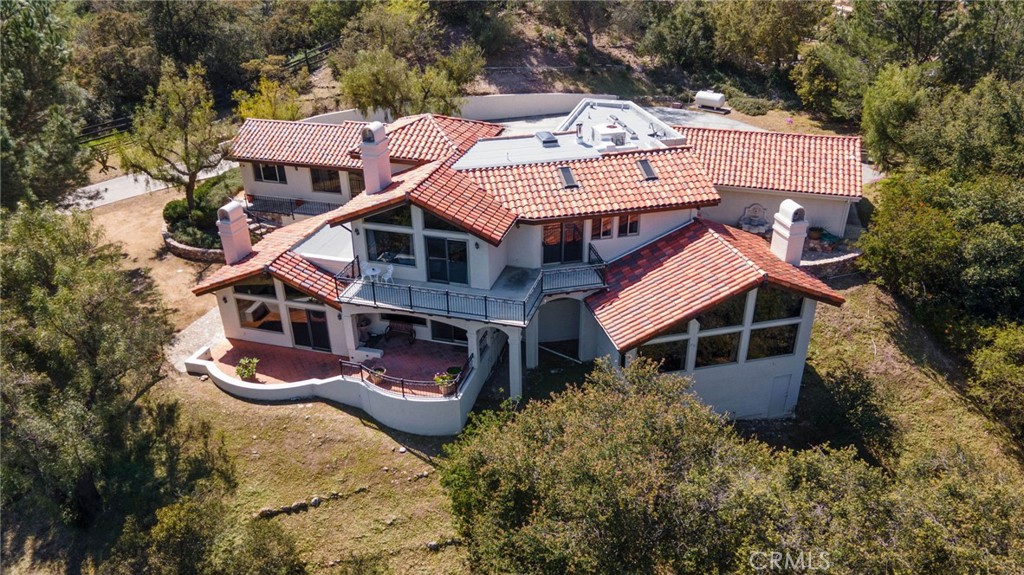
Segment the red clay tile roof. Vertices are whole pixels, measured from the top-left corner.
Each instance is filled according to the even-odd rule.
[[[275,259],[268,267],[270,274],[285,283],[306,294],[316,298],[326,304],[337,309],[342,309],[338,299],[339,294],[334,276],[309,262],[294,251],[288,250]]]
[[[501,133],[504,128],[496,124],[432,114],[423,114],[402,118],[388,126],[389,144],[389,152],[392,158],[399,160],[422,161],[444,160],[471,147],[478,139],[492,137]],[[351,151],[358,156],[358,145]]]
[[[686,142],[703,162],[715,185],[860,198],[862,194],[861,143],[859,137],[850,137],[717,129],[673,126],[677,130],[686,136]]]
[[[246,119],[232,144],[231,158],[241,161],[254,161],[320,167],[360,169],[359,147],[362,129],[368,122],[346,121],[340,124],[328,124],[256,119]],[[395,160],[418,163],[442,160],[467,149],[480,138],[496,136],[504,129],[501,125],[430,114],[404,117],[388,126],[390,157]]]
[[[492,194],[509,210],[525,220],[539,220],[644,210],[692,208],[719,204],[720,197],[698,159],[686,148],[606,153],[600,157],[566,161],[465,170],[483,189]],[[565,189],[559,176],[559,167],[570,167],[579,187]],[[637,164],[640,159],[649,159],[659,179],[646,181]]]
[[[451,168],[451,161],[436,170],[426,181],[411,192],[410,198],[413,203],[431,213],[483,239],[493,245],[497,246],[516,220],[516,216],[469,176]]]
[[[366,122],[347,121],[337,125],[288,121],[256,119],[246,119],[231,146],[231,157],[236,160],[340,168],[361,168],[361,161],[350,157],[349,150],[360,142],[360,133]]]
[[[244,279],[264,273],[269,265],[280,256],[298,243],[312,235],[327,223],[329,216],[338,210],[326,213],[303,220],[275,230],[254,245],[252,253],[241,261],[221,267],[191,290],[197,295],[209,293],[230,285]]]
[[[409,192],[426,179],[441,163],[434,162],[394,175],[392,185],[377,194],[362,194],[340,207],[320,215],[296,222],[275,230],[253,246],[253,253],[239,262],[222,267],[198,284],[192,291],[199,296],[267,271],[272,271],[269,267],[281,256],[303,240],[309,238],[325,225],[346,222],[406,202]]]
[[[723,225],[697,219],[688,225],[611,263],[606,270],[607,290],[589,296],[585,301],[620,352],[633,348],[679,322],[688,320],[738,294],[745,292],[766,282],[833,305],[840,305],[845,300],[818,279],[774,256],[766,242],[760,237]]]

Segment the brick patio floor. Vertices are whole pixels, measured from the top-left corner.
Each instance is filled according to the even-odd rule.
[[[229,375],[234,375],[236,365],[241,358],[248,357],[258,358],[256,382],[268,384],[295,382],[313,378],[328,378],[339,374],[339,359],[349,359],[343,356],[232,339],[224,339],[211,347],[211,355],[220,370]],[[450,367],[463,367],[468,355],[466,347],[426,341],[409,342],[404,338],[396,338],[383,344],[384,354],[382,358],[368,362],[368,367],[385,367],[387,375],[395,378],[425,382],[432,382],[435,374],[446,370]],[[406,385],[405,392],[413,395],[434,396],[442,395],[438,389],[429,385]],[[384,382],[379,387],[401,393],[401,384]],[[345,375],[360,377],[359,370],[353,369]]]

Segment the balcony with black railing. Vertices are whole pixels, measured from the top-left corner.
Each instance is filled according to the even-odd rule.
[[[591,247],[589,262],[534,269],[507,266],[488,291],[451,284],[442,287],[437,283],[397,279],[390,281],[363,279],[358,256],[334,277],[338,285],[339,302],[389,309],[437,314],[467,319],[473,319],[524,326],[529,322],[545,295],[593,290],[605,287],[604,272],[605,263]]]
[[[245,211],[260,214],[277,214],[292,217],[297,215],[308,216],[313,216],[322,214],[337,208],[343,205],[326,202],[250,194],[246,194]]]

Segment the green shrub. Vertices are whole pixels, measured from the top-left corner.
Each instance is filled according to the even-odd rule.
[[[250,357],[244,357],[239,360],[235,370],[237,375],[243,379],[250,379],[255,378],[257,366],[260,360],[258,358]]]
[[[776,107],[772,101],[767,99],[741,96],[734,98],[728,100],[728,104],[737,111],[747,115],[754,116],[764,115],[769,111]]]
[[[165,204],[163,211],[163,219],[169,226],[188,219],[189,213],[186,199],[174,199]]]
[[[193,247],[208,249],[217,249],[221,248],[221,243],[218,233],[204,230],[195,227],[190,221],[186,220],[175,223],[170,228],[170,234],[172,238],[180,243]]]
[[[969,394],[990,414],[1004,423],[1017,441],[1024,441],[1024,368],[1024,324],[1008,324],[1003,326],[990,328],[982,332],[982,338],[987,343],[972,354],[973,374],[970,384]]]

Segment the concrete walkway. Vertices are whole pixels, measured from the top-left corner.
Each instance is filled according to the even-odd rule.
[[[214,307],[199,319],[177,334],[165,351],[168,361],[180,372],[186,372],[184,361],[202,347],[209,345],[224,338],[224,332],[218,308]]]
[[[100,196],[96,200],[80,202],[77,207],[83,210],[91,209],[122,200],[171,187],[169,183],[152,180],[146,176],[124,175],[102,182],[90,185],[79,190],[87,192],[100,192]],[[201,172],[199,176],[199,180],[207,179],[220,174],[238,166],[237,162],[227,161],[222,161],[217,167]]]

